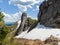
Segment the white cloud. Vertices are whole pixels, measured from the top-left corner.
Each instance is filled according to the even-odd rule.
[[[38,5],[36,6],[37,10],[39,10],[39,6]]]
[[[18,12],[14,14],[9,15],[11,14],[7,14],[3,12],[4,16],[5,16],[4,19],[4,20],[6,23],[11,22],[15,22],[19,20],[21,16],[21,12]]]
[[[27,10],[26,6],[24,6],[19,4],[17,5],[21,12],[26,11]]]
[[[38,3],[44,1],[42,0],[9,0],[9,4],[13,4],[19,8],[21,10],[19,11],[25,12],[23,11],[27,11],[28,6],[30,8],[32,8],[33,5],[38,4]]]
[[[7,14],[3,12],[3,14],[6,16],[4,18],[5,22],[14,22],[18,20],[19,18],[20,20],[21,13],[22,12],[28,11],[26,10],[29,8],[33,8],[34,5],[37,4],[41,3],[43,0],[9,0],[9,4],[13,4],[13,5],[18,7],[19,9],[19,11],[22,11],[20,12],[16,12],[15,14]],[[39,10],[38,7],[39,6],[36,6],[37,10]],[[36,19],[35,17],[34,19]]]
[[[35,16],[34,18],[31,16],[27,16],[33,19],[37,20],[37,18]]]

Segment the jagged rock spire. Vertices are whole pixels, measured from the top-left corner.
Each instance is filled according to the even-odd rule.
[[[27,15],[24,11],[24,13],[22,13],[21,19],[21,23],[18,29],[17,30],[16,35],[21,34],[19,33],[23,32],[25,22],[27,21]]]

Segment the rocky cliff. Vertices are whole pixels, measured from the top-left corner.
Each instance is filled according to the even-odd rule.
[[[41,24],[42,24],[48,27],[56,28],[60,28],[60,0],[47,0],[49,1],[44,1],[39,7],[39,9],[38,20],[40,23]]]

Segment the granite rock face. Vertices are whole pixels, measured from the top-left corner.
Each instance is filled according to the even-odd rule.
[[[56,28],[60,28],[60,0],[47,0],[49,1],[45,1],[40,5],[39,9],[38,20],[40,23],[41,24],[42,24],[48,27]]]
[[[27,20],[27,14],[26,13],[22,13],[20,26],[19,26],[17,30],[16,35],[18,35],[29,28],[29,20]]]

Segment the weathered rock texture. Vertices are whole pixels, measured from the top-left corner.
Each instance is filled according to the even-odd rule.
[[[18,28],[16,34],[17,35],[26,30],[29,28],[29,20],[27,18],[27,14],[26,13],[22,13],[20,26]]]
[[[31,25],[27,33],[29,32],[37,26],[38,22],[37,20],[36,22]]]
[[[49,38],[44,41],[46,45],[47,43],[53,45],[58,45],[58,43],[60,40],[57,38],[51,35]]]
[[[23,13],[21,17],[21,23],[18,29],[17,30],[17,36],[19,34],[23,31],[24,25],[27,19],[27,14],[25,13]]]
[[[49,1],[45,1],[40,5],[39,10],[40,8],[38,16],[38,20],[40,23],[41,24],[42,24],[48,27],[56,28],[60,28],[60,0],[47,0]]]

